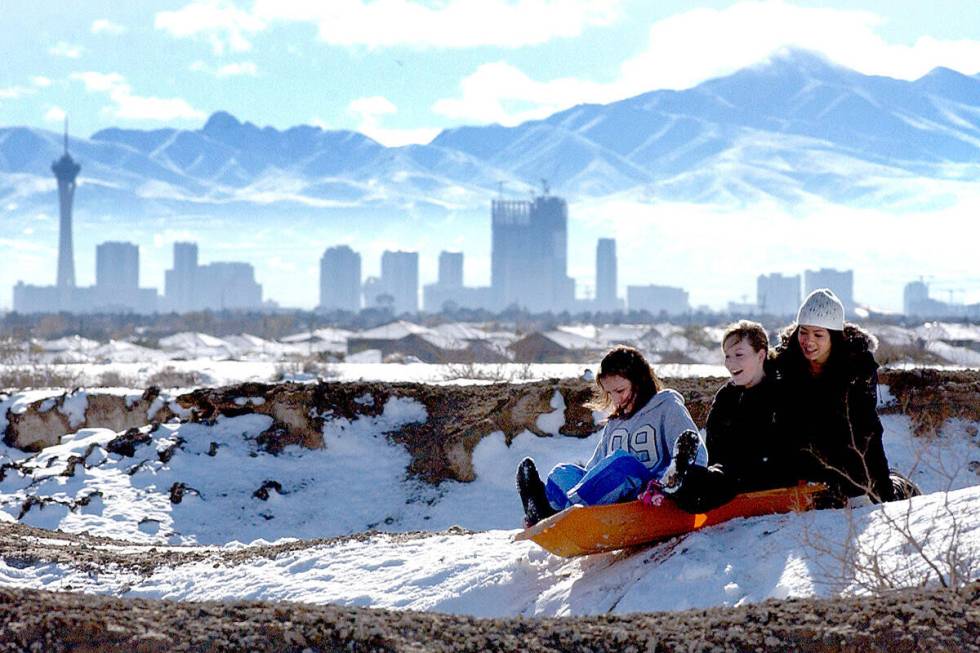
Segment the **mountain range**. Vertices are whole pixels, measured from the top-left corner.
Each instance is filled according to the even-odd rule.
[[[241,121],[226,112],[214,113],[200,130],[111,128],[69,142],[70,154],[83,165],[80,177],[89,210],[123,214],[297,211],[486,210],[487,201],[501,189],[523,195],[545,178],[555,192],[573,200],[610,197],[744,206],[762,200],[788,205],[814,198],[847,205],[897,207],[941,202],[957,186],[980,178],[980,79],[940,67],[914,81],[864,75],[803,51],[788,51],[765,62],[682,91],[658,90],[612,103],[580,105],[539,120],[513,126],[468,126],[444,130],[430,144],[386,147],[359,132],[298,126],[282,131]],[[0,205],[18,210],[52,206],[50,165],[63,151],[62,134],[26,127],[0,127]]]

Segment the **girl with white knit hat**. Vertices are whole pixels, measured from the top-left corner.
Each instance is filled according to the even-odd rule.
[[[878,341],[869,333],[844,320],[844,305],[830,289],[818,289],[808,295],[799,310],[796,322],[782,331],[774,362],[780,398],[776,413],[782,431],[794,438],[801,457],[800,462],[807,479],[827,483],[834,494],[842,500],[865,496],[874,501],[888,501],[919,493],[915,485],[897,473],[894,480],[890,474],[882,440],[883,428],[877,412],[878,365],[873,356]]]

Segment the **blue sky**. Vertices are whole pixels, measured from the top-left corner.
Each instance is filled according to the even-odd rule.
[[[361,131],[388,146],[430,141],[440,130],[460,125],[521,123],[585,102],[606,103],[656,89],[687,88],[753,64],[786,47],[808,48],[859,72],[914,80],[938,65],[980,75],[980,0],[858,0],[827,2],[764,0],[689,2],[674,0],[177,0],[146,2],[115,0],[0,0],[0,127],[27,126],[60,131],[67,112],[73,135],[86,137],[106,127],[198,129],[214,111],[227,110],[242,120],[283,129],[299,124]],[[570,211],[568,272],[587,287],[592,283],[595,237],[614,233],[620,244],[620,284],[654,282],[690,288],[692,303],[721,307],[728,300],[754,296],[755,275],[767,270],[799,275],[802,265],[856,269],[855,296],[890,310],[900,309],[902,286],[922,274],[941,287],[963,289],[955,299],[980,302],[973,243],[957,236],[975,219],[980,191],[939,215],[899,217],[874,211],[853,213],[833,207],[802,207],[793,214],[770,215],[765,207],[750,207],[736,218],[695,207],[616,207],[576,205]],[[312,306],[316,300],[315,284],[295,284],[296,275],[315,280],[319,253],[334,240],[288,236],[279,239],[284,252],[269,254],[267,242],[244,235],[226,245],[254,265],[268,296],[290,306]],[[466,250],[467,284],[486,284],[489,276],[489,248],[484,238],[444,243],[441,234],[421,232],[412,243],[359,234],[366,274],[376,274],[382,248],[420,250],[422,284],[434,281],[437,252],[445,246]],[[56,236],[53,198],[50,214],[40,215],[17,236],[15,257],[0,267],[0,308],[9,307],[13,282],[51,283]],[[90,283],[95,241],[131,237],[140,244],[143,283],[159,288],[174,239],[209,240],[203,230],[132,234],[86,229],[76,224],[76,267],[80,285]],[[749,260],[722,239],[692,239],[691,234],[716,233],[721,223],[745,219],[772,234],[795,234],[767,247],[762,261]],[[838,211],[841,229],[860,224],[864,238],[845,242],[824,224],[830,211]],[[928,246],[906,236],[926,219],[938,227],[928,230]],[[661,265],[649,270],[649,247],[656,247]],[[76,223],[85,212],[76,206]]]
[[[280,128],[301,124],[360,130],[388,145],[427,141],[442,129],[462,124],[517,123],[584,102],[607,102],[658,88],[684,88],[743,67],[786,45],[808,47],[861,72],[913,79],[941,64],[968,74],[980,74],[980,1],[960,0],[929,3],[915,1],[783,2],[699,2],[632,0],[336,0],[317,2],[295,0],[135,2],[95,0],[40,3],[33,0],[0,1],[0,39],[4,44],[0,75],[0,126],[26,125],[58,130],[67,111],[73,132],[85,137],[107,126],[198,128],[214,110],[227,110],[244,120]]]

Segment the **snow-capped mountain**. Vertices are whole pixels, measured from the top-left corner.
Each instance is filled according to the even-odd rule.
[[[131,130],[112,128],[70,142],[71,154],[80,162],[88,207],[109,212],[228,211],[286,209],[482,208],[501,182],[515,192],[546,178],[554,190],[574,200],[627,194],[634,197],[725,204],[771,199],[788,204],[813,195],[837,203],[885,206],[930,202],[914,179],[956,183],[980,174],[980,79],[939,68],[912,82],[861,74],[797,50],[684,91],[656,91],[605,105],[581,105],[516,127],[488,126],[461,127],[444,131],[429,144],[388,148],[357,132],[298,126],[282,131],[241,121],[226,112],[215,113],[200,130]],[[50,205],[53,182],[48,166],[62,151],[62,135],[35,128],[0,128],[0,201],[22,208]]]

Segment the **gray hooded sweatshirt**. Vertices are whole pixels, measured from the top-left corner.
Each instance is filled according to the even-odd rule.
[[[670,463],[675,442],[682,432],[689,429],[698,432],[680,394],[673,389],[664,389],[653,396],[648,402],[631,416],[623,419],[615,418],[609,419],[603,429],[600,440],[592,456],[586,465],[587,470],[592,469],[598,462],[618,449],[623,449],[636,457],[650,470],[656,480],[660,480]],[[695,463],[706,467],[708,458],[706,447],[701,439]]]

